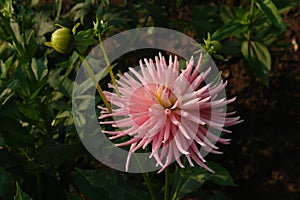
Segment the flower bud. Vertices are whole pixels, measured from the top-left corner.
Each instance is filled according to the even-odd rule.
[[[210,55],[214,55],[219,53],[221,52],[223,47],[221,43],[218,41],[214,40],[212,41],[208,41],[206,44],[206,50]]]
[[[51,37],[51,42],[45,42],[45,45],[53,48],[58,52],[62,54],[66,54],[70,52],[72,49],[74,45],[74,36],[71,30],[71,29],[58,25],[58,26],[62,27],[53,32],[53,33]]]

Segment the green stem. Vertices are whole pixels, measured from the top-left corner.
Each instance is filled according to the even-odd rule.
[[[56,3],[56,7],[57,9],[55,21],[58,21],[59,19],[62,8],[62,0],[57,0]]]
[[[103,45],[100,33],[96,35],[98,35],[99,44],[101,49],[106,63],[111,79],[117,95],[120,96],[120,95],[117,85],[112,69],[111,64],[110,66],[110,62],[109,60],[105,49]]]
[[[251,0],[249,15],[249,29],[246,36],[247,40],[250,41],[251,37],[251,28],[253,20],[254,5],[255,1],[256,0]]]
[[[154,191],[151,183],[149,178],[149,174],[145,172],[146,173],[142,173],[143,177],[145,181],[149,192],[152,200],[157,200],[157,198]]]
[[[4,24],[4,32],[5,30],[10,38],[11,36],[12,43],[19,55],[20,56],[22,56],[24,52],[22,47],[16,37],[15,34],[12,29],[10,23],[10,19],[5,17],[0,11],[0,22],[1,20]]]
[[[37,79],[36,78],[36,77],[32,69],[31,63],[32,65],[31,61],[27,61],[30,62],[26,65],[26,69],[28,73],[28,75],[30,79],[31,84],[35,84]]]
[[[184,177],[184,176],[180,174],[180,171],[178,171],[179,175],[179,180],[178,180],[176,188],[172,198],[172,200],[177,200],[180,188],[181,188]]]
[[[35,173],[37,185],[38,194],[38,198],[41,200],[43,199],[42,196],[41,181],[41,179],[40,174],[36,173]]]
[[[169,200],[169,170],[168,167],[165,171],[165,178],[164,193],[164,200]]]
[[[111,113],[112,111],[112,109],[105,95],[104,94],[102,89],[100,85],[99,85],[97,80],[92,70],[89,65],[86,61],[82,56],[78,54],[80,59],[81,59],[82,63],[89,75],[92,79],[100,96],[109,112]]]

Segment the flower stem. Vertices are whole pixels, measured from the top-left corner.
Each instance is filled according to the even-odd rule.
[[[178,169],[179,176],[179,180],[178,180],[176,188],[172,198],[172,200],[177,200],[178,198],[179,191],[182,185],[182,184],[184,177],[184,176],[180,174],[179,170]]]
[[[96,35],[98,35],[99,44],[103,54],[104,58],[105,61],[110,75],[113,85],[116,91],[116,93],[119,97],[120,95],[117,85],[112,69],[111,64],[110,66],[110,62],[109,60],[105,49],[103,45],[100,33]]]
[[[92,70],[89,65],[86,61],[82,56],[78,54],[78,55],[81,60],[83,64],[83,65],[88,73],[90,77],[91,77],[98,92],[106,107],[111,114],[112,110],[112,109],[106,97],[103,92],[103,91],[100,85],[99,85],[97,80]]]
[[[149,192],[152,200],[157,200],[157,198],[154,191],[151,183],[149,178],[149,174],[147,173],[142,173],[142,175],[145,181]]]
[[[249,29],[247,33],[246,38],[249,42],[251,38],[251,28],[253,21],[254,6],[255,1],[253,0],[251,0],[249,15],[250,19],[249,20]]]
[[[169,200],[169,170],[168,167],[165,171],[165,178],[164,193],[164,200]]]
[[[44,199],[41,197],[43,197],[42,192],[41,183],[41,179],[40,174],[36,173],[35,172],[37,186],[38,194],[38,199],[40,200]]]

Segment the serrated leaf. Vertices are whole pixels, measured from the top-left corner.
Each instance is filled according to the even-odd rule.
[[[259,78],[262,80],[265,85],[268,85],[269,81],[269,75],[271,68],[271,56],[267,47],[263,44],[259,42],[255,41],[245,41],[242,43],[241,50],[243,55],[245,59],[248,64],[251,71],[253,73]]]
[[[17,182],[16,184],[16,189],[17,189],[16,193],[14,197],[14,200],[32,200],[32,198],[30,196],[23,192],[21,188]]]

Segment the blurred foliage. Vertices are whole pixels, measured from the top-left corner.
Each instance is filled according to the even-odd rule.
[[[204,40],[204,48],[217,58],[224,59],[221,55],[242,58],[249,73],[268,85],[271,64],[272,48],[282,44],[280,39],[286,31],[286,24],[282,21],[281,14],[296,5],[297,1],[272,0],[242,1],[233,6],[222,3],[215,4],[199,3],[191,6],[191,20],[179,19],[176,13],[183,9],[186,3],[182,0],[170,1],[151,1],[137,0],[133,1],[85,0],[64,1],[58,0],[51,4],[41,0],[0,0],[0,105],[0,199],[75,199],[148,199],[146,185],[133,183],[141,179],[140,175],[121,174],[108,170],[92,158],[84,149],[77,135],[71,113],[71,94],[74,80],[81,63],[80,56],[87,54],[92,47],[98,44],[97,34],[104,39],[116,33],[137,27],[154,26],[178,29],[178,31],[195,30],[197,39],[201,40],[211,33],[211,37]],[[211,162],[210,166],[217,172],[212,174],[200,168],[187,168],[184,173],[180,173],[178,168],[172,168],[170,178],[174,184],[168,186],[178,199],[190,193],[200,196],[207,195],[197,192],[207,179],[221,186],[235,186],[228,172],[217,164]],[[63,55],[45,46],[43,42],[50,41],[51,35],[57,28],[54,24],[59,24],[72,30],[75,42],[75,47]],[[156,182],[157,193],[161,192],[163,184],[159,178]],[[103,77],[101,84],[104,88],[108,81]],[[176,185],[183,186],[176,189]]]

